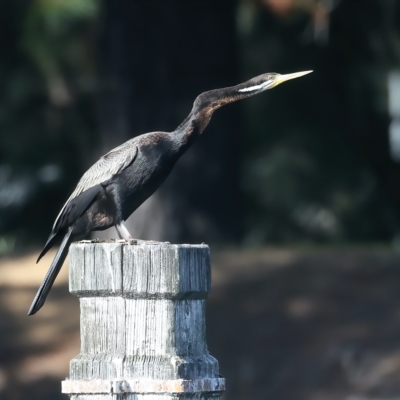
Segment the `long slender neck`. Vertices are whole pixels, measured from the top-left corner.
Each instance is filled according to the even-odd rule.
[[[262,85],[254,85],[253,79],[246,82],[235,86],[213,90],[201,93],[195,100],[191,111],[187,118],[182,122],[176,130],[172,132],[180,147],[184,150],[192,144],[195,138],[203,132],[207,126],[215,110],[225,105],[257,94],[267,89],[267,88]]]
[[[171,133],[176,144],[176,148],[180,154],[190,146],[194,139],[202,133],[208,124],[214,111],[219,108],[229,103],[256,95],[276,86],[283,82],[308,74],[313,71],[303,71],[295,73],[282,75],[275,73],[268,73],[260,75],[238,85],[230,87],[208,91],[201,94],[195,100],[192,110],[188,116],[176,130]]]

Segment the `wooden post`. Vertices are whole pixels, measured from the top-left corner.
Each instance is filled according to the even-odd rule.
[[[70,291],[79,297],[81,312],[81,353],[70,362],[70,378],[62,382],[62,392],[70,395],[71,400],[150,400],[219,399],[224,389],[225,381],[219,375],[218,361],[208,353],[205,337],[205,302],[211,286],[211,278],[209,249],[207,245],[133,245],[126,243],[80,243],[72,244],[70,251]]]

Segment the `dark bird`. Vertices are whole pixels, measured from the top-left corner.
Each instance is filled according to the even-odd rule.
[[[206,128],[214,111],[229,103],[255,95],[275,87],[281,83],[307,74],[313,71],[306,71],[285,75],[274,73],[266,73],[235,86],[204,92],[195,99],[192,110],[185,120],[172,132],[153,132],[140,135],[131,139],[102,156],[83,176],[57,216],[50,235],[37,261],[38,262],[54,244],[58,239],[63,238],[60,247],[31,305],[28,315],[33,315],[42,307],[56,277],[66,257],[70,243],[74,240],[82,238],[93,231],[106,229],[114,225],[120,239],[133,240],[124,223],[124,222],[146,199],[150,197],[166,178],[180,157]],[[157,243],[138,240],[139,243]]]

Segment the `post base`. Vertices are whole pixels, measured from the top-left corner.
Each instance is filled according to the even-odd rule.
[[[157,394],[166,393],[171,394],[215,392],[221,392],[225,390],[225,378],[202,378],[204,379],[184,380],[185,379],[169,380],[137,379],[94,380],[68,380],[62,381],[62,393],[69,394],[119,394]]]

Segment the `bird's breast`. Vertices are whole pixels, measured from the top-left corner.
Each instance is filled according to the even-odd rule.
[[[159,187],[170,173],[179,156],[164,146],[148,146],[139,150],[138,155],[134,162],[121,173],[116,179],[114,183],[121,205],[123,218],[125,219],[149,197],[153,194],[155,190]]]

